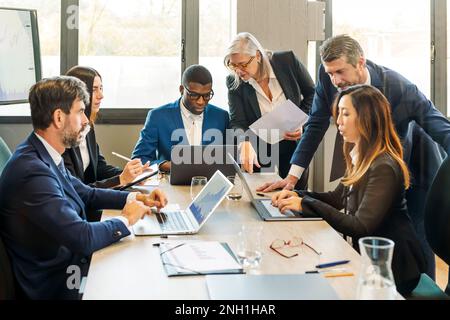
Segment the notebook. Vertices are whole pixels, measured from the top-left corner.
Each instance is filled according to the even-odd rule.
[[[194,234],[198,232],[232,188],[232,183],[219,171],[216,172],[201,191],[185,210],[169,211],[161,210],[161,212],[147,215],[133,226],[134,235],[159,235],[182,234]]]
[[[278,275],[206,275],[207,286],[210,298],[214,300],[340,300],[334,289],[329,284],[326,279],[319,274]]]

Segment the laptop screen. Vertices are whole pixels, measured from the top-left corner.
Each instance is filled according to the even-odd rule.
[[[189,209],[195,217],[199,225],[207,218],[209,214],[213,212],[227,194],[232,187],[231,183],[220,171],[216,171],[216,173],[212,176],[210,180],[206,185],[200,192],[190,205]]]

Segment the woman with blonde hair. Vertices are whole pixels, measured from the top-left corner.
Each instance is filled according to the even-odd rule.
[[[328,222],[334,229],[352,238],[354,248],[358,251],[358,239],[367,236],[377,236],[389,238],[395,242],[392,266],[394,277],[398,291],[404,295],[410,293],[418,283],[421,273],[425,271],[426,264],[424,255],[408,214],[405,197],[405,191],[409,186],[410,178],[407,166],[404,162],[402,146],[392,121],[389,102],[379,90],[369,85],[356,85],[348,88],[339,93],[334,102],[332,110],[338,129],[344,140],[343,150],[346,164],[346,173],[338,186],[334,191],[323,193],[284,190],[274,195],[271,202],[283,212],[290,209],[307,216],[319,216]]]
[[[308,114],[311,107],[314,95],[314,84],[307,70],[292,51],[285,51],[273,52],[265,50],[256,38],[248,32],[241,32],[231,41],[224,59],[224,64],[230,70],[230,74],[227,78],[228,96],[230,115],[230,124],[233,129],[239,129],[246,133],[243,137],[239,137],[242,141],[241,150],[241,160],[244,170],[253,173],[253,166],[262,167],[258,161],[270,159],[266,166],[278,166],[280,177],[286,177],[289,171],[291,157],[301,136],[301,127],[295,131],[285,133],[281,142],[275,145],[266,145],[262,139],[252,139],[257,143],[252,145],[250,137],[254,134],[248,129],[250,125],[265,114],[276,110],[277,106],[289,99],[299,108]],[[305,171],[298,185],[302,188],[306,187],[309,172]]]

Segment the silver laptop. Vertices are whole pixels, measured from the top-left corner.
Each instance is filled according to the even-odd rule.
[[[278,208],[273,206],[271,203],[271,199],[255,199],[251,190],[238,164],[231,154],[228,154],[228,156],[232,161],[236,172],[241,180],[244,187],[250,199],[252,204],[262,219],[266,221],[291,221],[295,220],[299,221],[322,220],[322,218],[318,217],[303,217],[300,212],[293,213],[295,212],[288,210],[284,212],[286,213],[281,213]]]
[[[232,188],[232,183],[219,171],[216,172],[187,208],[186,210],[172,211],[165,211],[164,209],[159,213],[147,215],[133,226],[134,235],[159,235],[182,234],[194,234],[198,232]]]

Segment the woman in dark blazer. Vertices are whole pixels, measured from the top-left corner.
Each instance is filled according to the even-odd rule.
[[[225,65],[230,69],[231,73],[227,78],[228,96],[230,115],[230,124],[233,129],[242,129],[245,133],[245,140],[241,146],[241,159],[244,169],[249,172],[253,172],[253,165],[260,167],[259,160],[267,159],[267,155],[271,158],[270,166],[278,165],[279,174],[282,178],[286,177],[289,171],[291,157],[301,136],[301,128],[297,131],[286,133],[283,140],[278,144],[266,146],[264,141],[254,136],[248,127],[263,115],[276,109],[279,104],[289,99],[308,115],[312,104],[314,93],[314,84],[307,70],[292,51],[276,52],[272,53],[263,49],[260,43],[252,34],[244,32],[237,35],[228,48],[224,61]],[[297,186],[304,188],[307,184],[308,172],[305,171]],[[255,146],[251,144],[252,137],[256,142]],[[271,153],[278,151],[277,156]]]
[[[137,159],[128,162],[123,170],[108,164],[101,153],[96,140],[94,125],[103,97],[103,92],[102,79],[99,73],[94,69],[89,67],[75,66],[68,71],[65,75],[75,77],[83,81],[86,85],[91,98],[90,104],[86,106],[85,112],[90,121],[90,130],[82,142],[79,147],[67,149],[63,155],[64,163],[66,167],[71,173],[85,183],[98,188],[109,188],[126,184],[132,181],[149,166],[142,166],[141,161]]]
[[[421,273],[427,269],[424,255],[408,214],[405,197],[405,191],[409,186],[409,172],[403,160],[403,152],[401,144],[392,122],[389,103],[379,90],[366,84],[347,88],[338,95],[333,106],[333,112],[340,133],[344,140],[344,154],[346,161],[346,174],[334,191],[325,193],[283,190],[273,196],[272,201],[282,212],[288,209],[299,211],[308,216],[320,216],[339,232],[352,237],[354,248],[358,251],[358,239],[365,236],[377,236],[389,238],[395,242],[392,264],[392,268],[397,289],[401,294],[406,295],[412,291],[418,283]]]

